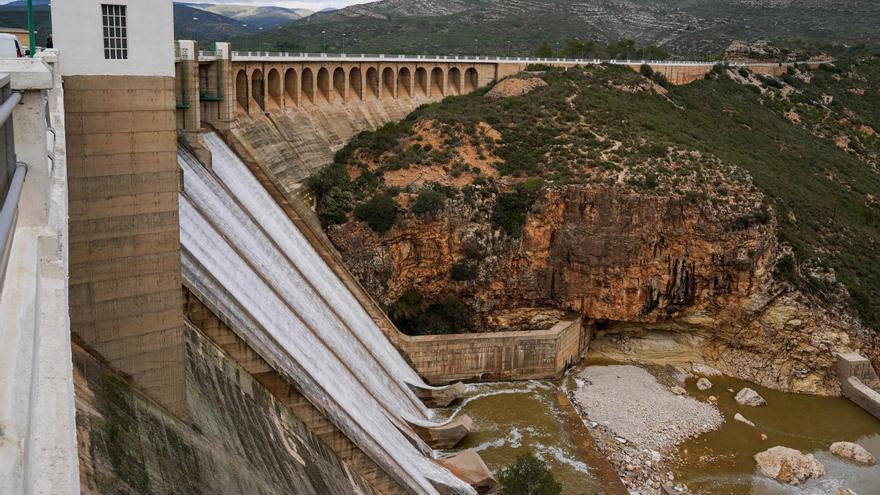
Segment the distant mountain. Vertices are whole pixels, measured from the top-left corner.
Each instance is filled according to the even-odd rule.
[[[261,34],[264,41],[279,49],[341,50],[344,38],[347,51],[382,52],[531,54],[540,43],[552,45],[577,38],[609,42],[632,38],[639,45],[653,44],[683,55],[717,53],[736,39],[803,39],[809,41],[877,41],[880,37],[880,1],[874,0],[581,0],[576,2],[560,0],[383,0],[376,2],[352,6],[331,12],[322,12]]]
[[[311,15],[313,11],[306,9],[292,9],[283,7],[225,4],[197,3],[188,3],[180,2],[180,4],[221,15],[258,28],[270,28]]]
[[[27,29],[27,20],[26,3],[23,1],[16,1],[9,4],[0,5],[0,27]],[[35,29],[37,33],[37,42],[39,46],[43,45],[46,37],[51,31],[51,18],[48,0],[34,0],[34,19]]]
[[[227,41],[234,37],[240,37],[257,31],[259,27],[232,18],[185,4],[174,3],[174,31],[176,39],[194,39],[202,42]]]

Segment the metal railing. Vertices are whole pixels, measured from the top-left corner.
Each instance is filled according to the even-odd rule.
[[[3,77],[4,84],[0,91],[4,101],[0,106],[0,162],[0,220],[0,291],[2,291],[7,266],[12,246],[13,232],[18,216],[18,205],[20,200],[27,169],[26,165],[15,161],[14,139],[11,116],[22,97],[21,93],[11,91],[8,82],[8,77]]]
[[[315,60],[344,60],[348,61],[361,59],[380,60],[402,60],[487,63],[530,63],[539,64],[543,63],[564,64],[600,64],[604,63],[628,65],[639,65],[644,64],[659,65],[711,66],[719,62],[713,61],[663,60],[636,59],[558,58],[495,56],[447,55],[380,54],[367,54],[290,52],[241,51],[232,51],[232,59],[261,58]]]

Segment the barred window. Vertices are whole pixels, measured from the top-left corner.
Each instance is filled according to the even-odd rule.
[[[101,4],[102,11],[104,50],[104,55],[105,59],[128,59],[126,5]]]

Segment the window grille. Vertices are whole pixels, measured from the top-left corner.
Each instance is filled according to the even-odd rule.
[[[124,5],[102,4],[102,17],[104,48],[104,55],[105,59],[128,59],[127,33],[126,6]]]

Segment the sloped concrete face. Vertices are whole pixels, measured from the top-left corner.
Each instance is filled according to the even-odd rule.
[[[74,347],[75,382],[77,401],[77,422],[82,494],[124,493],[288,494],[319,495],[377,494],[372,488],[341,461],[261,385],[196,330],[189,328],[186,335],[187,367],[187,395],[190,402],[191,423],[182,422],[158,406],[81,348]]]
[[[494,488],[497,483],[489,469],[476,451],[471,449],[460,453],[456,456],[438,461],[443,466],[473,487],[478,493],[482,494],[487,493]]]
[[[447,386],[437,387],[422,387],[412,384],[408,384],[410,388],[415,394],[427,407],[436,408],[441,408],[446,407],[454,401],[464,396],[466,387],[464,383],[460,382],[455,383]]]
[[[880,380],[870,361],[866,358],[856,353],[837,353],[837,371],[842,393],[846,397],[880,420]]]
[[[472,429],[473,420],[466,415],[462,415],[442,425],[429,427],[416,424],[410,423],[411,428],[416,432],[423,441],[431,447],[437,449],[447,449],[455,447],[460,441],[469,434]]]

